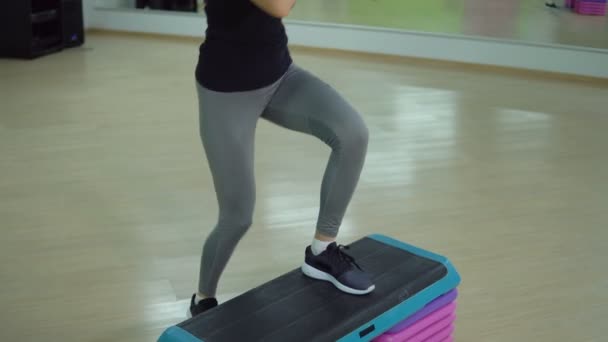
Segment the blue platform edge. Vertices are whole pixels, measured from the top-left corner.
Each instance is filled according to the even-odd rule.
[[[419,292],[414,296],[406,300],[402,303],[389,310],[380,316],[355,330],[351,333],[341,338],[337,342],[371,341],[420,310],[425,306],[440,296],[456,288],[461,283],[461,278],[459,274],[448,258],[380,234],[375,234],[368,237],[388,245],[405,250],[416,255],[441,263],[446,267],[447,271],[446,275],[438,281]],[[360,333],[373,326],[373,332],[361,337]]]
[[[417,312],[433,300],[457,287],[460,283],[461,279],[459,274],[449,260],[445,257],[431,252],[380,234],[375,234],[367,237],[394,247],[402,249],[417,255],[443,264],[447,270],[447,274],[441,279],[395,307],[373,320],[360,327],[337,341],[338,342],[370,341],[401,322]],[[188,332],[176,326],[166,329],[157,342],[204,342],[204,341],[192,335]],[[359,333],[374,325],[374,331],[361,338]]]
[[[185,330],[177,326],[173,326],[164,331],[164,332],[159,338],[158,342],[173,342],[177,341],[184,342],[201,342],[203,341],[194,336]]]

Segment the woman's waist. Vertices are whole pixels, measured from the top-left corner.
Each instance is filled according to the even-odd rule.
[[[285,59],[290,57],[290,53],[287,45],[279,44],[247,44],[217,40],[207,40],[200,46],[200,61],[219,61],[223,63],[262,63],[266,61],[273,61]]]
[[[277,49],[286,48],[288,44],[288,37],[284,34],[263,34],[258,32],[257,34],[248,34],[229,32],[225,32],[212,30],[208,30],[203,46],[219,47],[237,49],[247,50],[259,48],[266,49]]]

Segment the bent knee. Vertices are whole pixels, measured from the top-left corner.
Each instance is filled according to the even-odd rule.
[[[363,121],[358,121],[351,123],[347,124],[341,127],[336,137],[341,150],[360,151],[365,152],[367,149],[369,141],[369,130]]]

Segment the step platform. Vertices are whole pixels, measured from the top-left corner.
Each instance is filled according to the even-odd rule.
[[[411,338],[436,338],[432,341],[451,341],[451,335],[454,328],[454,313],[437,319],[430,319],[432,313],[452,303],[443,299],[443,305],[436,304],[444,296],[453,296],[461,277],[447,258],[377,233],[350,243],[348,253],[354,256],[361,267],[371,273],[376,287],[375,291],[368,295],[357,296],[344,293],[335,288],[331,283],[307,278],[298,268],[228,301],[214,309],[169,328],[159,337],[159,342],[218,342],[251,341],[279,342],[372,341],[392,329],[397,328],[393,334],[415,326],[418,333],[409,333]],[[426,318],[425,328],[420,328],[421,321]]]

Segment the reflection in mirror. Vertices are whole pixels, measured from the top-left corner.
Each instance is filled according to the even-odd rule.
[[[300,0],[289,18],[293,20],[354,25],[372,28],[379,28],[446,35],[466,36],[480,38],[505,40],[536,44],[555,44],[589,48],[608,49],[608,16],[599,16],[581,15],[569,8],[564,7],[564,2],[557,0],[558,8],[550,8],[545,5],[544,0],[433,0],[415,1],[391,0]]]
[[[288,19],[311,24],[319,23],[326,24],[351,25],[373,29],[385,29],[446,35],[468,36],[478,38],[504,40],[536,44],[552,44],[608,50],[608,17],[581,15],[557,2],[558,8],[547,7],[543,0],[433,0],[415,1],[393,0],[299,0]],[[97,7],[192,12],[204,12],[203,0],[96,0]]]

